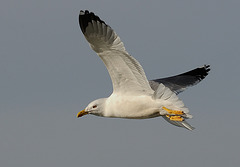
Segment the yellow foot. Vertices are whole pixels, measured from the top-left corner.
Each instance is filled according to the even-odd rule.
[[[162,109],[163,109],[169,113],[170,114],[178,115],[182,115],[185,113],[183,111],[173,110],[169,109],[165,107],[162,107]]]
[[[166,118],[167,116],[170,120],[175,121],[183,121],[185,119],[180,116],[174,116],[166,115]]]

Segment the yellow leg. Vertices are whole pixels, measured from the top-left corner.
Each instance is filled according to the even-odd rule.
[[[183,121],[185,119],[180,116],[170,116],[170,120],[175,121]]]
[[[185,113],[183,111],[173,110],[169,109],[165,107],[162,107],[162,109],[163,109],[169,113],[170,114],[178,115],[182,115]]]

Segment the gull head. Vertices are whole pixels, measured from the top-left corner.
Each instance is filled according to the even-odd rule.
[[[103,116],[104,109],[106,98],[103,98],[95,100],[93,102],[89,103],[87,107],[83,110],[78,113],[77,116],[77,117],[81,117],[88,114],[92,114],[98,116]]]

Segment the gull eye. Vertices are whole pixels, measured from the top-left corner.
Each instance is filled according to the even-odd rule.
[[[97,105],[95,105],[91,108],[97,108]]]

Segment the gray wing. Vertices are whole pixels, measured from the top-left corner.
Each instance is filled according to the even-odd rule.
[[[209,71],[210,71],[210,65],[205,65],[202,67],[200,67],[184,73],[174,76],[165,78],[150,80],[149,83],[151,87],[154,91],[156,91],[160,83],[164,84],[164,85],[177,94],[183,91],[187,88],[191,86],[193,86],[197,84],[207,76]]]

